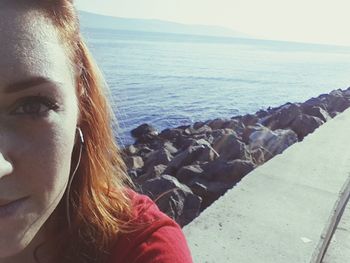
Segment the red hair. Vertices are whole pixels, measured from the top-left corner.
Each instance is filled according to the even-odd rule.
[[[104,88],[106,85],[84,42],[80,32],[78,19],[76,11],[71,0],[33,0],[33,7],[39,10],[52,21],[57,30],[61,41],[67,51],[74,69],[76,70],[77,95],[79,103],[79,125],[84,135],[85,142],[80,164],[72,184],[69,195],[71,222],[71,228],[68,228],[65,211],[66,207],[62,199],[54,214],[59,220],[58,229],[59,233],[58,238],[54,241],[59,248],[57,252],[61,262],[105,262],[111,247],[120,233],[133,231],[128,223],[131,216],[131,201],[125,191],[127,187],[135,187],[126,172],[126,168],[116,143],[112,129],[113,114],[106,97]],[[77,150],[73,151],[72,166],[77,162]]]

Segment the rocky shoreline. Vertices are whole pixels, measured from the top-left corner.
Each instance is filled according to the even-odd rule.
[[[291,145],[302,140],[320,126],[346,109],[350,106],[350,87],[345,90],[334,90],[328,94],[324,94],[301,103],[287,103],[281,106],[260,111],[242,116],[235,116],[230,119],[217,119],[194,123],[193,125],[181,126],[159,132],[151,125],[143,124],[130,132],[135,139],[135,143],[122,149],[124,159],[127,165],[129,175],[138,187],[140,192],[149,196],[156,202],[160,209],[174,219],[182,226],[190,222],[222,195],[236,184],[246,175],[254,169],[282,152]]]

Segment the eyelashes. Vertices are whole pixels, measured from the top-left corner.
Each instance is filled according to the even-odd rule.
[[[45,96],[39,95],[35,96],[31,96],[25,97],[16,102],[15,108],[10,112],[15,115],[19,115],[35,117],[43,117],[47,115],[50,111],[58,111],[60,107],[59,107],[58,103],[54,101],[50,98]]]

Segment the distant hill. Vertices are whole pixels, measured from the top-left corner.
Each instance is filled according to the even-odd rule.
[[[234,37],[245,38],[250,38],[250,36],[224,27],[217,26],[195,25],[190,25],[178,23],[159,20],[147,19],[137,19],[123,18],[101,15],[83,11],[79,11],[79,14],[82,27],[95,28],[111,29],[120,30],[137,31],[156,32],[168,33],[181,34],[198,35],[217,36]]]

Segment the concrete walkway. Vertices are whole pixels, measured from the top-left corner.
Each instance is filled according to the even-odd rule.
[[[339,208],[346,198],[350,168],[350,111],[349,109],[319,128],[301,142],[289,147],[283,154],[279,155],[250,173],[233,189],[229,191],[206,210],[197,218],[183,229],[192,252],[195,263],[224,263],[228,262],[247,263],[299,263],[320,262],[319,255],[325,252],[327,248],[327,238],[331,238],[330,232],[339,213]]]

